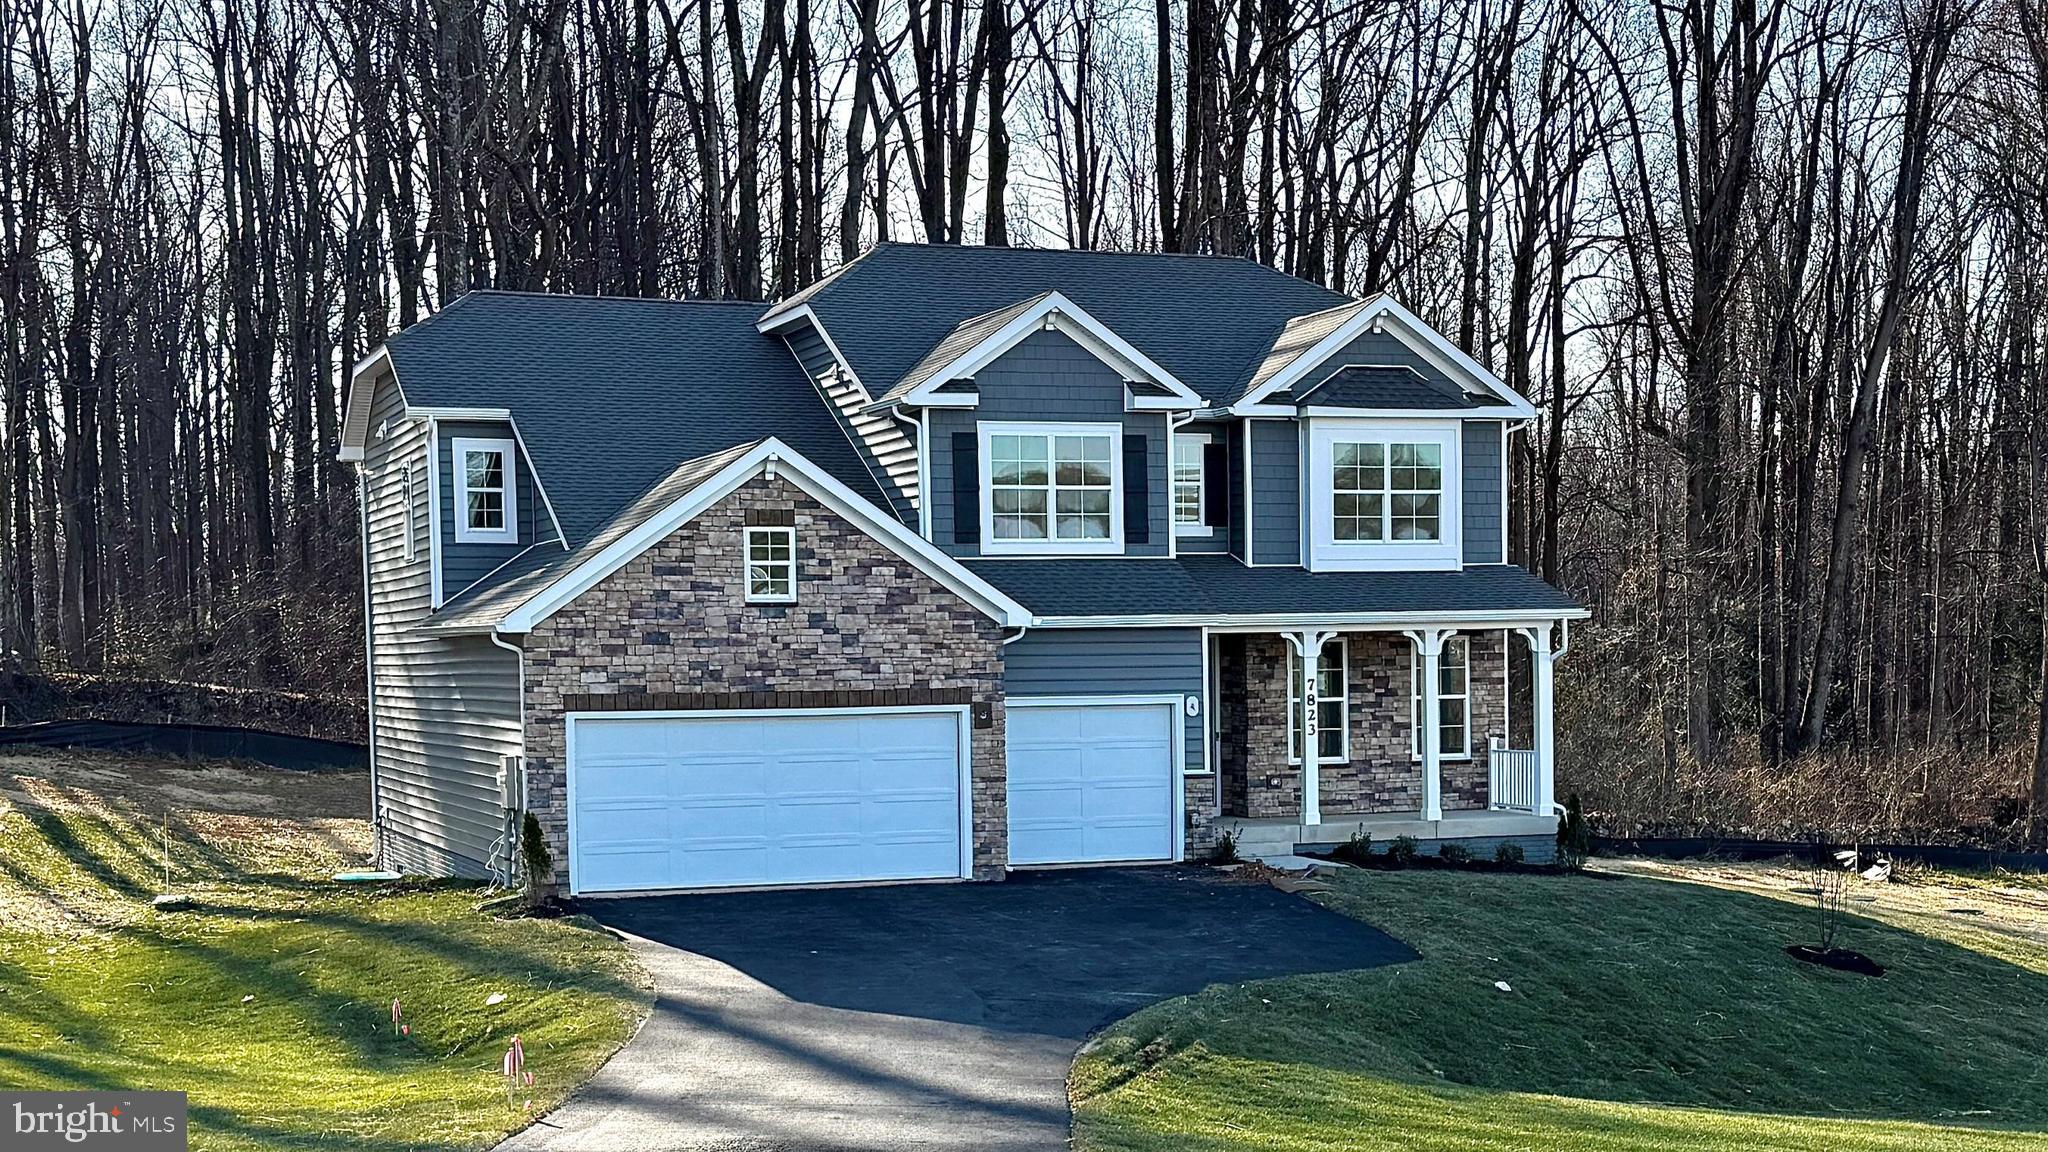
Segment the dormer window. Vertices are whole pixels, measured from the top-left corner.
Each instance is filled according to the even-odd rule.
[[[455,476],[456,540],[465,543],[516,543],[518,539],[514,440],[457,438],[451,444]]]
[[[1374,420],[1317,417],[1309,421],[1308,487],[1310,523],[1308,561],[1317,570],[1453,570],[1463,563],[1459,527],[1460,427],[1456,420]]]
[[[981,439],[983,551],[992,554],[1116,553],[1122,549],[1120,425],[981,423]]]

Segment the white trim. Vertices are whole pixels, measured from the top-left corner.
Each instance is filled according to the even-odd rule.
[[[437,611],[445,602],[442,565],[442,536],[439,526],[439,482],[440,474],[439,429],[437,417],[427,416],[427,453],[429,550],[430,564],[430,607]]]
[[[368,742],[370,810],[372,827],[372,859],[378,867],[383,867],[382,836],[378,791],[377,697],[375,671],[374,606],[371,581],[368,471],[361,463],[356,466],[362,539],[361,562],[364,637],[365,703]]]
[[[774,463],[777,476],[788,480],[1007,627],[1022,627],[1031,623],[1030,613],[1022,605],[903,525],[894,515],[874,506],[778,439],[769,438],[722,468],[654,516],[527,599],[495,626],[500,632],[528,632],[578,596]]]
[[[399,384],[397,372],[386,345],[380,345],[359,359],[351,368],[341,427],[341,440],[336,458],[344,462],[358,462],[363,461],[371,431],[370,420],[377,370],[381,368],[389,372],[403,402],[403,388]],[[351,434],[359,418],[361,423],[360,437]]]
[[[1168,506],[1171,538],[1214,538],[1215,526],[1205,523],[1208,481],[1203,465],[1206,453],[1198,453],[1196,488],[1196,501],[1197,521],[1191,524],[1183,524],[1177,520],[1178,450],[1183,440],[1206,447],[1213,442],[1213,434],[1207,431],[1187,432],[1175,430],[1169,418],[1168,487]]]
[[[1207,627],[1220,632],[1256,632],[1317,627],[1348,628],[1364,631],[1399,631],[1426,627],[1449,628],[1479,625],[1514,628],[1547,626],[1561,620],[1590,619],[1590,612],[1580,608],[1555,610],[1449,610],[1431,613],[1393,612],[1359,612],[1208,614],[1182,613],[1034,617],[1030,624],[1038,628],[1156,627],[1164,626]]]
[[[1307,445],[1301,484],[1305,512],[1302,532],[1304,551],[1312,571],[1455,571],[1463,566],[1462,527],[1462,428],[1459,420],[1315,419],[1305,423]],[[1335,443],[1434,444],[1440,448],[1437,539],[1401,541],[1387,536],[1372,541],[1340,541],[1334,538],[1332,473]],[[1382,517],[1391,517],[1391,497],[1383,505]]]
[[[757,331],[766,334],[783,334],[785,329],[792,327],[799,321],[808,321],[837,363],[860,392],[864,404],[872,400],[872,396],[821,320],[807,303],[772,316],[764,316],[757,324]]]
[[[960,769],[958,784],[960,870],[957,877],[940,879],[971,879],[973,872],[972,730],[970,705],[918,705],[910,706],[687,710],[585,711],[565,712],[564,780],[568,850],[568,884],[571,895],[582,895],[578,882],[575,806],[576,727],[579,721],[615,719],[620,720],[703,719],[745,717],[910,714],[957,715],[957,746]],[[715,890],[726,891],[763,886],[718,886]],[[771,887],[811,887],[807,885],[779,884]],[[624,895],[607,891],[606,895]]]
[[[976,424],[980,547],[983,556],[1062,556],[1121,555],[1125,549],[1123,513],[1124,486],[1122,437],[1125,427],[1119,423],[1092,423],[983,421]],[[991,440],[996,436],[1044,437],[1047,442],[1047,539],[997,539],[994,526]],[[1063,437],[1103,438],[1109,441],[1110,486],[1109,491],[1109,537],[1105,539],[1062,540],[1051,537],[1057,530],[1057,462],[1052,453],[1053,441]]]
[[[1390,320],[1394,337],[1453,378],[1461,376],[1502,400],[1504,405],[1524,418],[1536,414],[1532,404],[1388,295],[1383,292],[1363,302],[1345,322],[1289,362],[1266,381],[1230,407],[1233,413],[1246,416],[1265,404],[1270,396],[1289,389],[1367,330],[1387,331]]]
[[[971,379],[976,372],[1042,327],[1056,327],[1127,378],[1136,377],[1169,389],[1182,401],[1180,407],[1201,407],[1205,401],[1179,379],[1057,291],[1048,292],[1029,308],[938,369],[900,399],[903,404],[942,406],[958,398],[939,396],[938,389],[955,380]],[[973,406],[979,398],[969,396],[963,406]]]
[[[1244,437],[1243,458],[1243,473],[1244,505],[1242,512],[1244,547],[1242,562],[1249,567],[1258,567],[1253,541],[1254,510],[1253,443],[1252,419],[1246,418],[1240,422]]]
[[[514,439],[518,446],[520,459],[527,470],[527,474],[540,497],[554,527],[556,538],[565,552],[570,546],[547,493],[539,469],[533,466],[516,421],[508,417],[507,421],[511,428]]]
[[[516,544],[520,538],[517,497],[517,441],[511,438],[453,437],[450,441],[450,454],[453,488],[454,534],[456,543]],[[501,457],[501,527],[496,529],[476,528],[470,524],[467,510],[468,480],[466,455],[478,452],[495,452]]]
[[[1184,694],[1012,696],[1006,699],[1006,708],[1137,706],[1163,706],[1169,711],[1169,759],[1172,861],[1185,860],[1185,779],[1186,775]],[[1087,863],[1110,864],[1140,861],[1103,861]],[[1048,865],[1028,865],[1025,867],[1044,867]]]
[[[450,421],[509,421],[513,418],[510,409],[497,407],[436,406],[408,406],[408,415],[427,415]]]
[[[1210,648],[1210,634],[1206,627],[1200,630],[1200,642],[1202,646],[1202,692],[1201,696],[1202,752],[1202,768],[1198,774],[1204,776],[1216,775],[1216,766],[1213,753],[1215,724],[1213,678],[1220,668],[1213,671]]]
[[[1318,405],[1309,405],[1292,411],[1287,414],[1303,417],[1318,417],[1412,419],[1439,419],[1446,418],[1494,421],[1515,419],[1519,414],[1513,409],[1502,406],[1467,409],[1389,409]]]
[[[1318,675],[1323,667],[1323,651],[1334,642],[1340,649],[1342,696],[1341,746],[1337,755],[1323,755],[1317,748],[1317,766],[1349,763],[1351,759],[1350,739],[1351,735],[1352,709],[1348,634],[1340,632],[1326,638],[1318,652]],[[1296,678],[1295,671],[1300,658],[1294,645],[1288,645],[1288,689],[1287,764],[1299,768],[1303,758],[1294,748],[1300,724],[1297,715],[1303,708],[1299,689],[1304,684]],[[1319,706],[1328,699],[1319,695],[1317,701]]]
[[[798,558],[796,530],[793,525],[745,525],[742,534],[742,587],[744,602],[750,604],[786,605],[797,603],[798,569]],[[756,534],[779,534],[786,537],[789,557],[786,562],[769,561],[761,562],[766,567],[785,569],[789,589],[786,594],[758,593],[754,591],[751,570],[757,563],[752,554]]]

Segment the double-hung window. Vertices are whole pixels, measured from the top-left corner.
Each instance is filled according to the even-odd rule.
[[[1341,762],[1348,759],[1348,646],[1342,636],[1325,642],[1318,655],[1317,674],[1317,745],[1319,760]],[[1300,658],[1290,643],[1288,659],[1289,705],[1288,714],[1289,759],[1293,763],[1300,763],[1302,742],[1300,730],[1303,707],[1302,694],[1304,679]]]
[[[1209,536],[1212,530],[1204,522],[1205,495],[1204,490],[1204,455],[1210,440],[1207,433],[1175,433],[1173,441],[1172,484],[1173,531],[1179,536]]]
[[[1445,637],[1439,662],[1440,756],[1446,759],[1463,759],[1470,757],[1470,658],[1468,638],[1461,635]],[[1421,666],[1420,654],[1415,653],[1411,665],[1411,754],[1418,759],[1422,756],[1421,734],[1423,713]]]
[[[516,543],[518,539],[514,440],[455,438],[451,445],[454,469],[455,537],[459,543]]]
[[[746,599],[748,603],[792,603],[796,601],[796,557],[793,526],[750,526],[745,529],[746,575],[747,584]]]
[[[984,423],[981,427],[983,548],[992,553],[1114,552],[1121,549],[1121,474],[1118,425],[1025,425]]]
[[[1433,443],[1421,443],[1338,440],[1332,444],[1332,534],[1338,542],[1439,541],[1442,535],[1443,470],[1442,447]]]

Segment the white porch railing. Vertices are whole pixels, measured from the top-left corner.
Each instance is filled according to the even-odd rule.
[[[1504,739],[1495,737],[1490,740],[1488,754],[1489,776],[1489,805],[1491,809],[1537,812],[1540,802],[1540,783],[1537,753],[1532,749],[1513,749],[1506,747]]]

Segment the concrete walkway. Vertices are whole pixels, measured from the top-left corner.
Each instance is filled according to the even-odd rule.
[[[628,936],[657,983],[654,1012],[637,1037],[563,1107],[501,1147],[522,1150],[785,1150],[866,1149],[1055,1150],[1067,1147],[1066,1073],[1082,1039],[1105,1024],[1152,1002],[1220,982],[1382,965],[1414,958],[1406,946],[1375,930],[1263,885],[1224,883],[1206,869],[1162,867],[1023,873],[1003,883],[721,894],[587,902],[590,912]]]

